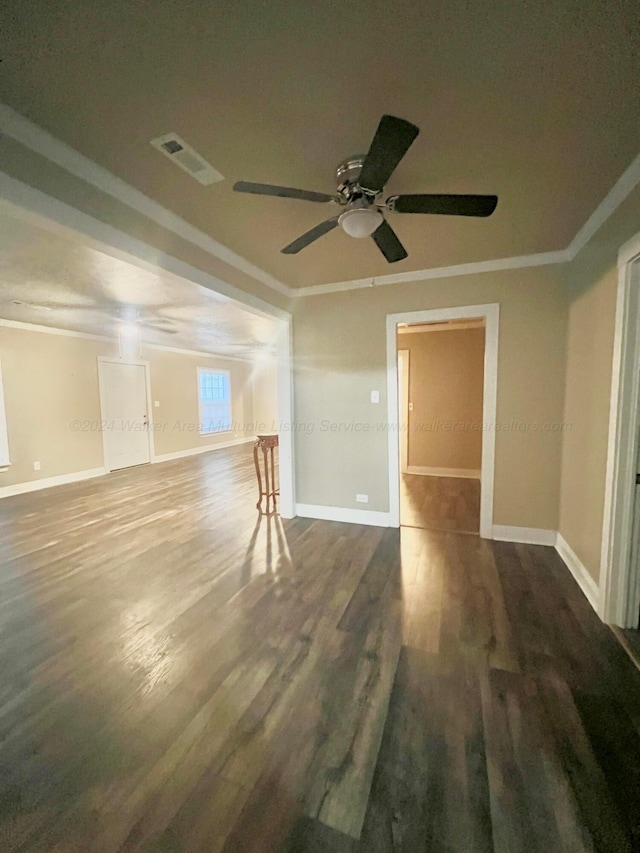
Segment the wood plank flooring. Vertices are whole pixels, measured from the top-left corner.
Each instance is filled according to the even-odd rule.
[[[637,851],[640,847],[640,675],[607,627],[600,623],[555,552],[548,548],[487,542],[473,535],[416,528],[390,529],[257,515],[251,452],[246,446],[115,473],[108,477],[0,501],[0,851],[74,853],[259,853],[345,853]]]
[[[454,531],[464,533],[478,533],[480,520],[480,481],[476,479],[453,477],[444,477],[410,474],[402,474],[400,480],[401,514],[401,525],[433,530]]]

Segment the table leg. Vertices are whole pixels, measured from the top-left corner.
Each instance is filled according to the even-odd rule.
[[[270,449],[271,467],[271,478],[272,490],[273,504],[274,512],[276,509],[276,482],[275,477],[274,454],[274,450],[273,445]]]
[[[269,508],[271,493],[269,474],[268,457],[268,449],[265,445],[263,448],[263,460],[265,472],[266,505],[266,509],[267,515],[269,512]]]
[[[262,481],[261,477],[257,443],[253,448],[254,462],[258,482],[259,492],[259,498],[257,503],[256,508],[260,510],[261,506],[263,493],[262,488]]]

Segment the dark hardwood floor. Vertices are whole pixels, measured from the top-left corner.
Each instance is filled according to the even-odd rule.
[[[409,474],[402,474],[400,480],[401,514],[401,525],[433,530],[452,531],[463,533],[478,533],[480,528],[480,481],[476,479],[455,477],[445,477]]]
[[[555,552],[548,548],[487,542],[473,535],[411,528],[395,530],[256,514],[251,449],[243,446],[0,501],[0,851],[195,853],[347,853],[637,851],[640,840],[640,675],[607,627],[601,624]]]

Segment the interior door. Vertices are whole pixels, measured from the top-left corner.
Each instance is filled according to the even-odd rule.
[[[100,387],[101,391],[103,431],[107,466],[111,471],[143,464],[150,462],[150,446],[149,442],[146,370],[143,364],[101,361],[99,365]]]

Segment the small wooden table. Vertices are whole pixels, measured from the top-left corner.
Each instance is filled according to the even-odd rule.
[[[276,506],[276,497],[279,496],[279,489],[276,488],[276,483],[274,459],[274,448],[278,447],[279,441],[278,434],[269,434],[265,435],[258,435],[254,447],[254,461],[258,483],[259,491],[259,499],[255,507],[262,511],[262,499],[266,496],[266,512],[269,513],[269,506],[270,500],[273,500],[273,509],[275,512]],[[265,488],[264,492],[260,469],[259,450],[262,450],[264,472]],[[270,459],[270,470],[269,472],[269,461]]]

